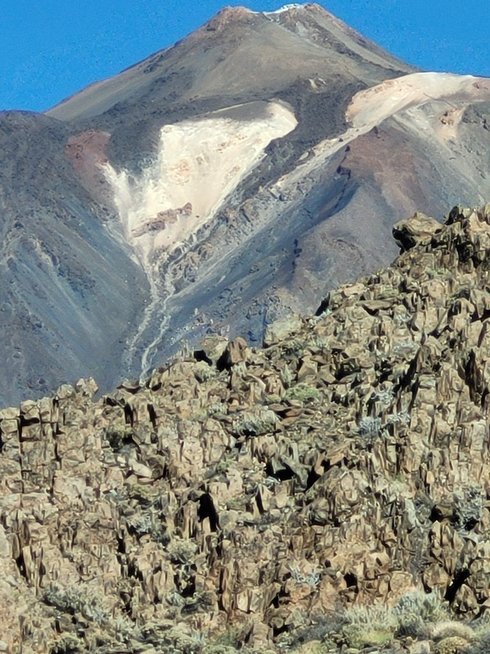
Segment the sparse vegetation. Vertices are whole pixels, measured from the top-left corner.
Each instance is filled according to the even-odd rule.
[[[373,440],[378,437],[386,435],[388,427],[392,425],[397,426],[407,426],[410,422],[410,415],[406,410],[385,415],[384,420],[378,416],[365,416],[360,419],[358,423],[358,434],[367,440]]]
[[[134,445],[133,434],[133,429],[127,425],[123,427],[111,427],[105,431],[105,437],[109,443],[110,446],[115,453],[119,453]]]
[[[136,513],[127,517],[126,522],[128,529],[133,531],[140,536],[149,535],[157,542],[166,545],[168,541],[168,537],[166,533],[165,527],[159,515],[155,512],[147,512],[142,514]]]
[[[367,416],[360,419],[358,426],[358,433],[363,437],[370,438],[375,438],[381,434],[382,427],[382,423],[380,418],[376,417]]]
[[[22,614],[24,633],[45,637],[52,654],[74,651],[221,654],[257,652],[268,647],[278,654],[358,654],[447,653],[461,650],[482,654],[490,643],[485,619],[489,569],[486,537],[488,460],[482,445],[489,427],[485,370],[488,302],[486,287],[454,290],[430,312],[430,296],[422,294],[424,271],[419,269],[400,310],[415,307],[411,321],[395,326],[395,308],[385,298],[381,271],[374,285],[359,281],[353,292],[334,294],[335,312],[323,321],[303,322],[294,337],[302,348],[296,359],[287,355],[288,344],[279,342],[263,350],[229,344],[230,359],[222,368],[215,358],[179,361],[153,374],[147,385],[129,382],[101,401],[67,388],[57,396],[1,411],[0,424],[5,488],[0,533],[0,548],[8,552],[6,581],[15,596],[23,588],[44,595],[44,601],[33,602],[33,616]],[[395,355],[393,344],[401,340],[424,343],[416,359]],[[218,639],[237,625],[241,633],[233,640]],[[458,612],[469,618],[482,615],[476,622],[458,620]],[[403,275],[389,270],[398,284]]]
[[[482,515],[483,507],[483,501],[482,490],[480,486],[471,485],[456,492],[454,497],[455,503],[455,511],[456,523],[458,528],[467,531],[473,529],[480,520]]]
[[[344,642],[348,647],[360,649],[373,646],[380,647],[384,647],[390,644],[394,639],[398,624],[397,618],[393,611],[385,605],[375,605],[371,606],[354,607],[345,612],[345,623],[342,628],[342,637]]]
[[[44,592],[43,598],[44,602],[62,613],[66,613],[72,616],[75,623],[85,620],[96,625],[106,634],[108,640],[112,639],[117,642],[126,642],[131,638],[139,638],[139,631],[134,623],[120,615],[114,616],[99,597],[91,592],[88,588],[81,586],[72,586],[64,587],[52,583]],[[78,651],[73,649],[77,644],[77,638],[67,633],[65,638],[59,640],[54,643],[54,652],[61,652]]]
[[[283,650],[291,652],[317,652],[324,654],[343,651],[362,652],[400,652],[400,645],[407,637],[414,641],[432,643],[431,650],[443,653],[462,650],[452,650],[448,648],[457,642],[465,646],[471,654],[481,654],[488,651],[479,646],[487,640],[489,631],[482,627],[480,633],[469,625],[451,619],[447,605],[436,593],[425,593],[421,591],[415,591],[404,595],[393,607],[386,604],[376,604],[368,606],[357,606],[313,618],[310,623],[303,626],[285,637]],[[300,577],[301,573],[295,572],[296,576]],[[307,648],[310,643],[313,649]]]
[[[406,411],[400,411],[390,414],[388,414],[385,419],[385,425],[408,425],[410,422],[410,414]]]
[[[388,408],[393,402],[395,398],[395,395],[392,389],[382,389],[375,392],[373,396],[374,400],[379,402],[384,409]]]
[[[167,551],[172,561],[179,564],[185,564],[193,560],[194,555],[196,554],[197,548],[196,544],[192,540],[174,537],[167,547]]]
[[[86,646],[83,640],[73,634],[63,634],[56,642],[51,645],[50,650],[50,654],[77,654],[86,651]]]
[[[313,588],[315,588],[319,585],[321,578],[319,570],[315,568],[309,569],[306,571],[302,571],[298,565],[294,563],[289,566],[291,574],[292,579],[298,583],[305,584]]]
[[[259,407],[254,411],[245,411],[238,415],[233,424],[233,428],[236,434],[241,435],[255,436],[272,432],[277,428],[279,421],[277,416],[273,411]]]
[[[202,383],[213,379],[217,376],[218,372],[216,367],[209,364],[203,361],[197,362],[194,366],[194,374],[197,380]]]
[[[314,401],[318,401],[321,397],[319,390],[314,386],[310,386],[304,383],[299,383],[294,386],[290,387],[286,392],[284,396],[284,400],[294,400],[302,402]]]
[[[402,636],[410,636],[416,638],[427,636],[428,625],[440,623],[441,622],[446,623],[449,618],[449,614],[447,605],[440,597],[437,593],[425,593],[422,591],[414,591],[401,597],[393,608],[393,612],[398,622],[397,633]]]

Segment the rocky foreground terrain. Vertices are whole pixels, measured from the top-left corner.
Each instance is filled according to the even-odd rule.
[[[198,350],[185,352],[168,366],[154,371],[144,384],[126,381],[114,392],[94,400],[97,387],[92,379],[60,387],[53,396],[1,410],[0,579],[1,651],[10,653],[125,652],[174,652],[227,654],[239,647],[250,652],[423,652],[484,654],[490,646],[486,617],[490,603],[490,459],[489,455],[490,347],[490,208],[452,210],[444,226],[421,214],[395,225],[394,234],[403,251],[391,266],[329,293],[315,317],[292,316],[268,327],[264,349],[251,349],[244,340],[209,336]]]

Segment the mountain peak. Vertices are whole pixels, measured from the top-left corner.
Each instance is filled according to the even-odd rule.
[[[218,12],[218,14],[243,15],[245,12],[249,14],[276,14],[288,11],[306,9],[315,6],[320,7],[312,3],[288,3],[279,7],[278,9],[270,11],[256,11],[244,6],[226,6]]]
[[[280,6],[278,9],[270,11],[255,11],[243,6],[226,6],[215,15],[205,26],[207,30],[220,27],[236,20],[240,21],[244,19],[248,19],[252,16],[260,16],[267,17],[278,16],[284,14],[295,14],[299,12],[314,10],[330,16],[329,12],[319,5],[315,3],[290,3]]]
[[[206,31],[217,31],[229,24],[235,22],[240,22],[248,20],[252,14],[256,13],[243,6],[226,6],[210,19],[202,28]]]
[[[324,14],[322,15],[332,16],[332,14],[324,8],[324,7],[317,3],[288,3],[273,11],[268,11],[260,12],[264,15],[277,15],[287,13],[296,13],[300,11],[309,12],[314,12]]]
[[[284,5],[276,10],[267,12],[260,12],[266,15],[278,14],[290,11],[301,10],[307,8],[308,4],[290,3]]]

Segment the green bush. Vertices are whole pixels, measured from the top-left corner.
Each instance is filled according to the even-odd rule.
[[[248,435],[255,436],[264,434],[274,432],[278,426],[279,420],[276,414],[269,409],[259,408],[253,411],[245,411],[239,414],[235,419],[233,423],[233,429],[236,434],[241,435]]]
[[[393,641],[398,625],[397,619],[393,611],[386,605],[379,604],[379,605],[355,607],[346,611],[345,616],[346,622],[342,628],[342,634],[344,642],[348,647],[360,649],[373,646],[378,647],[383,647],[388,645]]]
[[[447,604],[441,598],[437,593],[426,593],[423,591],[414,591],[401,597],[393,609],[393,611],[398,621],[398,625],[397,634],[401,636],[424,637],[428,635],[428,629],[430,624],[434,624],[440,622],[447,622],[449,615]]]
[[[86,651],[85,645],[83,641],[76,636],[72,634],[65,634],[60,637],[55,643],[51,645],[50,650],[50,654],[77,654]]]
[[[284,396],[285,400],[294,400],[303,402],[312,401],[317,401],[321,398],[321,394],[317,388],[310,386],[304,383],[300,383],[292,387],[287,390]]]

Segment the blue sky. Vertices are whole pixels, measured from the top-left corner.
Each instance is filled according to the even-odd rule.
[[[0,109],[44,110],[92,82],[115,74],[158,50],[171,44],[199,26],[226,4],[247,6],[254,10],[273,10],[284,4],[279,0],[219,1],[169,0],[0,0]],[[488,0],[329,0],[319,3],[368,37],[403,59],[424,69],[490,76],[490,21]]]

